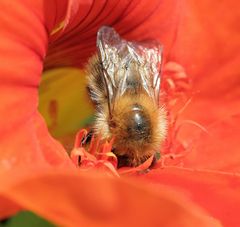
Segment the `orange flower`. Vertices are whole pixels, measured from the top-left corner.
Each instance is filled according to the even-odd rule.
[[[1,32],[0,39],[0,126],[0,217],[5,218],[22,209],[31,210],[57,224],[67,226],[83,225],[88,226],[156,225],[161,226],[219,226],[239,226],[238,213],[240,206],[240,196],[238,192],[240,185],[239,167],[240,161],[237,137],[240,120],[239,105],[239,96],[240,72],[239,61],[240,35],[238,29],[238,8],[239,4],[236,0],[216,2],[208,0],[199,2],[170,0],[171,1],[90,1],[74,0],[38,1],[22,0],[2,0],[0,4],[1,8],[0,21]],[[86,60],[95,50],[96,32],[100,25],[112,25],[124,37],[131,40],[145,40],[151,38],[158,40],[164,45],[165,62],[176,62],[182,65],[192,81],[194,95],[191,102],[179,116],[177,123],[180,129],[174,142],[169,148],[178,151],[180,147],[184,148],[188,147],[186,155],[174,160],[167,159],[163,169],[159,162],[149,173],[131,176],[112,177],[101,171],[81,170],[76,167],[61,144],[52,138],[42,117],[38,111],[38,91],[42,71],[64,66],[83,67]],[[188,123],[197,122],[200,128]],[[171,113],[177,113],[173,108]]]

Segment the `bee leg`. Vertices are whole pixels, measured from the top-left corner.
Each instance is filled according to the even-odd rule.
[[[156,152],[153,156],[153,159],[150,165],[147,169],[139,171],[140,174],[145,174],[149,172],[150,172],[151,168],[152,170],[153,168],[157,162],[161,157],[160,152]]]
[[[154,154],[152,162],[150,166],[149,165],[149,169],[152,169],[160,158],[161,158],[161,156],[160,152],[155,152],[155,154]]]
[[[81,144],[82,148],[83,146],[87,151],[90,145],[91,139],[92,141],[93,134],[93,130],[90,130],[85,137],[82,138]],[[78,166],[82,165],[81,164],[81,156],[79,156],[78,159]]]
[[[93,130],[90,130],[84,138],[82,139],[81,144],[84,146],[86,146],[90,144],[93,134]]]
[[[118,164],[117,168],[119,168],[129,166],[130,163],[129,158],[129,157],[125,155],[120,155],[122,156],[118,155],[117,154]],[[114,150],[113,148],[113,152],[114,154]]]
[[[89,146],[93,135],[93,131],[91,129],[87,134],[87,135],[82,138],[81,142],[81,146],[85,148],[86,149],[88,149]],[[81,156],[78,156],[78,158],[77,163],[79,167],[81,164]]]

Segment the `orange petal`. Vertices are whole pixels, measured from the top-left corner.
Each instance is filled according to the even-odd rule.
[[[7,169],[17,165],[34,165],[41,164],[41,165],[70,163],[64,150],[61,145],[54,140],[49,134],[46,126],[43,120],[37,111],[38,101],[38,88],[40,81],[43,64],[43,60],[46,53],[48,38],[47,30],[51,28],[52,23],[56,18],[56,23],[61,16],[53,16],[45,15],[44,6],[44,1],[33,2],[29,1],[24,2],[16,0],[11,2],[3,1],[0,2],[0,6],[2,10],[0,17],[1,34],[0,39],[0,74],[1,80],[0,91],[1,89],[0,98],[0,169]],[[50,8],[54,11],[54,6],[50,4]],[[47,22],[44,21],[48,18]]]
[[[195,136],[192,136],[191,149],[185,158],[183,162],[185,167],[200,168],[205,168],[214,170],[218,170],[230,172],[239,172],[240,170],[239,137],[240,114],[236,115],[233,115],[226,118],[221,121],[220,120],[207,127],[207,132],[196,133]],[[185,137],[191,138],[189,131],[185,130]],[[192,126],[187,129],[192,131],[193,133]]]
[[[213,85],[219,85],[219,82],[225,77],[226,82],[231,81],[233,77],[237,78],[237,75],[233,72],[239,71],[240,67],[236,60],[239,59],[239,52],[238,52],[240,41],[240,36],[238,23],[235,22],[240,19],[240,14],[238,8],[233,6],[239,6],[239,1],[235,0],[223,1],[219,3],[207,0],[204,0],[196,4],[191,1],[186,1],[184,7],[180,10],[184,11],[179,22],[177,32],[171,53],[171,57],[187,69],[187,73],[196,79],[198,89],[201,84],[207,86],[213,91],[219,87]],[[228,65],[229,72],[223,69]],[[218,71],[221,75],[214,74]],[[224,70],[225,74],[220,72]]]
[[[110,217],[109,226],[116,225],[123,221],[127,224],[151,225],[156,223],[167,226],[166,221],[170,225],[187,226],[186,222],[191,226],[216,226],[212,219],[207,219],[198,208],[162,189],[157,193],[129,181],[97,177],[54,170],[54,174],[37,173],[37,170],[31,172],[31,166],[44,167],[50,162],[53,166],[66,164],[71,169],[70,160],[61,146],[51,138],[43,121],[37,112],[38,97],[37,90],[39,84],[43,61],[48,43],[48,35],[53,31],[46,64],[46,68],[59,66],[72,65],[78,66],[83,64],[86,59],[95,49],[95,37],[97,29],[103,24],[113,25],[127,38],[136,40],[154,38],[162,41],[166,48],[166,57],[175,60],[185,66],[186,70],[195,80],[195,88],[203,91],[200,98],[205,94],[219,98],[218,93],[227,95],[231,91],[231,111],[224,111],[224,115],[228,116],[236,111],[236,104],[233,100],[239,92],[237,88],[239,67],[237,54],[235,51],[239,44],[237,16],[237,8],[238,2],[230,1],[219,3],[208,1],[202,1],[197,4],[187,1],[183,2],[169,1],[128,1],[85,2],[79,1],[56,1],[48,4],[44,1],[15,1],[10,2],[4,1],[0,2],[1,9],[0,22],[2,35],[0,39],[0,51],[2,55],[0,61],[1,82],[0,111],[0,144],[1,170],[6,170],[15,166],[17,172],[24,173],[24,168],[16,168],[26,166],[28,173],[26,178],[13,174],[1,175],[1,194],[3,199],[0,206],[11,208],[11,212],[16,211],[15,205],[29,209],[61,225],[69,225],[80,223],[92,225],[101,223],[106,224],[105,219]],[[167,169],[166,178],[158,173],[154,177],[154,171],[148,177],[153,176],[154,181],[165,181],[180,189],[181,182],[185,189],[195,190],[196,200],[226,223],[235,224],[237,215],[235,207],[231,206],[232,200],[239,202],[239,198],[234,187],[239,186],[238,180],[234,176],[232,181],[228,179],[209,176],[205,173],[198,175],[192,173],[188,175],[175,173]],[[182,117],[188,120],[187,116],[194,116],[204,122],[211,123],[215,115],[197,117],[198,112],[194,108]],[[206,179],[204,195],[199,190],[201,183],[199,177]],[[214,105],[216,99],[212,99],[206,106],[206,99],[199,99],[204,101],[203,109]],[[208,208],[208,200],[200,200],[210,194],[213,198],[209,204],[213,208]],[[52,202],[53,198],[64,206],[59,206]],[[220,205],[227,208],[224,213],[219,209]],[[225,215],[230,209],[234,210],[229,217]],[[215,85],[218,78],[221,85],[219,89]],[[209,34],[220,37],[217,42]],[[136,213],[140,216],[136,221],[132,218]],[[177,214],[177,218],[172,218],[173,209]],[[190,181],[184,181],[185,177],[189,177]],[[11,186],[7,184],[13,179]],[[219,47],[225,47],[219,52]],[[222,160],[220,154],[217,160]],[[231,74],[227,73],[231,67]],[[211,188],[215,189],[212,194]],[[126,216],[126,220],[121,217]]]
[[[176,2],[175,0],[163,1],[154,0],[149,2],[145,1],[120,1],[114,0],[112,1],[90,1],[86,2],[76,1],[74,2],[75,6],[73,10],[69,13],[67,17],[72,16],[73,18],[68,20],[68,26],[58,35],[57,41],[55,36],[49,38],[55,41],[50,43],[45,65],[46,68],[50,68],[58,66],[84,66],[87,60],[96,50],[96,33],[99,28],[104,25],[109,25],[114,27],[122,35],[126,38],[133,40],[139,40],[156,39],[163,43],[167,55],[168,54],[174,38],[180,15],[183,13],[184,4],[181,2]]]
[[[66,226],[73,226],[77,225],[86,226],[121,226],[125,225],[134,226],[180,226],[219,227],[221,226],[217,221],[210,217],[198,207],[167,188],[163,187],[154,188],[145,186],[140,182],[130,179],[108,177],[94,172],[82,173],[84,172],[71,172],[64,170],[55,170],[47,173],[43,171],[40,173],[36,171],[31,178],[22,175],[17,183],[6,186],[0,186],[0,206],[7,205],[12,202],[19,204],[25,209],[31,210],[56,224]],[[9,200],[2,200],[3,196]],[[13,173],[12,178],[17,173]]]
[[[179,21],[178,28],[171,52],[169,58],[174,60],[184,66],[186,72],[192,80],[194,96],[191,103],[181,115],[179,123],[188,120],[192,120],[206,128],[209,133],[208,135],[200,129],[186,124],[181,131],[179,137],[182,142],[193,145],[194,149],[190,149],[189,154],[183,162],[184,166],[193,168],[197,167],[234,172],[239,170],[240,162],[238,137],[237,139],[239,122],[240,91],[239,87],[240,81],[240,51],[240,38],[239,27],[236,21],[240,20],[240,14],[238,9],[239,1],[235,0],[223,1],[219,4],[212,1],[204,0],[196,4],[190,1],[186,1],[183,9],[185,12]]]
[[[160,183],[169,186],[171,186],[180,191],[186,194],[193,199],[196,203],[200,205],[204,208],[216,218],[222,222],[224,226],[238,227],[240,225],[240,221],[238,217],[238,212],[240,208],[240,196],[239,192],[240,184],[240,175],[232,173],[232,174],[224,172],[218,171],[214,171],[203,169],[193,169],[170,167],[163,169],[157,169],[150,171],[147,175],[142,176],[149,180],[153,183],[158,184]]]

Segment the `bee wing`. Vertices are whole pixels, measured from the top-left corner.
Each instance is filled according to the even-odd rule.
[[[160,75],[162,59],[162,48],[160,44],[152,41],[140,43],[134,42],[128,42],[120,37],[113,28],[105,26],[98,31],[97,40],[97,44],[99,56],[102,66],[104,80],[109,102],[109,108],[111,108],[115,98],[123,95],[125,91],[129,88],[134,81],[137,73],[139,84],[146,92],[150,96],[158,102],[160,87]],[[134,67],[134,73],[132,72]]]
[[[155,99],[156,102],[159,103],[159,98],[161,79],[162,55],[163,48],[162,47],[157,41],[151,40],[152,41],[139,42],[135,42],[129,43],[134,51],[134,55],[136,55],[139,63],[140,63],[141,67],[139,67],[139,74],[141,78],[142,85],[144,89],[148,94],[150,96]]]

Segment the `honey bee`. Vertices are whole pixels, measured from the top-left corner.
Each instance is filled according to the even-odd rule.
[[[99,29],[97,36],[97,47],[98,53],[90,58],[87,66],[88,82],[88,88],[91,98],[96,106],[96,116],[93,128],[93,134],[100,135],[104,139],[109,139],[114,138],[113,151],[118,158],[119,166],[138,166],[152,155],[159,150],[166,136],[167,128],[166,112],[159,99],[160,89],[160,74],[162,62],[162,49],[161,45],[155,42],[145,42],[140,43],[127,41],[121,38],[117,32],[111,27],[104,26]]]

